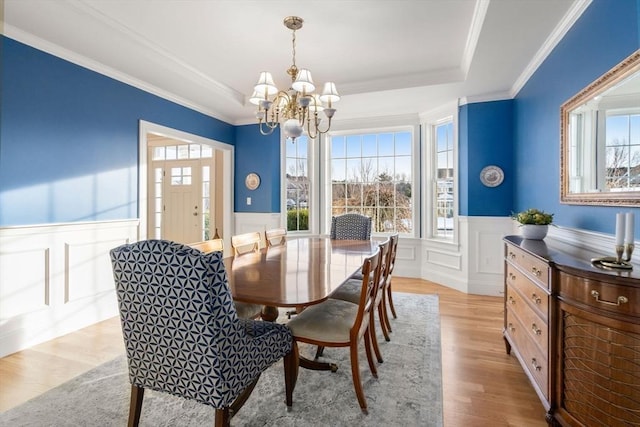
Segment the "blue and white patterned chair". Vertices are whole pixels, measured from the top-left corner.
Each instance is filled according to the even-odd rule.
[[[330,238],[340,240],[370,240],[371,237],[372,221],[371,217],[356,213],[349,213],[338,216],[334,216],[331,221]]]
[[[249,396],[262,372],[284,356],[286,395],[287,406],[291,405],[297,370],[292,353],[292,338],[290,330],[285,326],[273,323],[238,318],[229,288],[221,252],[204,253],[184,245],[162,240],[147,240],[111,249],[110,253],[128,362],[129,378],[132,385],[129,419],[129,426],[137,426],[140,418],[144,389],[152,389],[195,400],[216,408],[215,425],[225,426]]]

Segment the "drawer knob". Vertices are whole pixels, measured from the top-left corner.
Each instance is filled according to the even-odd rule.
[[[540,335],[542,334],[542,330],[539,328],[537,326],[534,322],[532,325],[532,330],[536,335]]]
[[[516,303],[515,299],[511,296],[509,296],[508,300],[510,304],[514,304]]]
[[[537,362],[536,358],[532,358],[531,360],[531,364],[533,367],[535,371],[540,371],[542,370],[542,366],[537,364]]]
[[[531,297],[532,301],[536,304],[541,304],[542,301],[540,297],[535,293],[533,293]]]
[[[512,252],[509,252],[508,256],[512,259],[515,259],[516,258],[516,254]]]
[[[542,272],[541,270],[536,268],[537,267],[532,267],[531,270],[534,275],[538,277],[540,277],[541,276]]]
[[[512,332],[516,331],[515,330],[515,328],[512,323],[509,323],[508,325],[508,329]]]
[[[618,296],[617,301],[615,302],[608,301],[600,299],[600,295],[598,291],[592,289],[591,293],[592,297],[598,302],[603,304],[615,306],[619,306],[622,304],[628,303],[628,298],[624,296]]]

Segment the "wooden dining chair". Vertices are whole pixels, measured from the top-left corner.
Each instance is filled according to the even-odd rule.
[[[189,244],[190,247],[200,250],[201,252],[208,253],[215,251],[224,252],[224,243],[223,239],[219,238],[217,239],[212,239],[204,241]]]
[[[286,237],[287,233],[286,229],[282,228],[278,228],[265,231],[265,240],[268,247],[282,245],[286,244]]]
[[[371,343],[377,359],[380,364],[384,361],[378,346],[374,315],[377,311],[380,325],[386,341],[390,340],[389,335],[385,321],[385,315],[383,303],[387,278],[391,243],[391,239],[389,238],[379,244],[381,262],[379,276],[377,282],[377,288],[373,305],[373,308],[370,313],[371,318],[369,331],[371,335]],[[341,284],[336,291],[329,298],[347,301],[355,304],[359,303],[364,274],[360,274],[358,277],[351,277]],[[318,356],[322,354],[322,348],[319,346],[317,354]]]
[[[329,299],[321,303],[308,307],[287,323],[294,337],[293,350],[294,366],[299,366],[300,362],[298,342],[324,347],[349,347],[351,364],[352,378],[357,398],[362,411],[367,413],[367,405],[362,386],[358,358],[359,343],[363,338],[369,367],[373,376],[377,379],[377,371],[372,356],[370,327],[371,311],[374,307],[375,295],[377,290],[381,264],[381,252],[377,248],[373,255],[366,258],[362,268],[363,274],[359,303],[355,304],[350,302],[336,299]],[[297,373],[293,376],[295,385]],[[307,365],[312,370],[315,367]]]
[[[238,317],[248,319],[256,319],[260,317],[262,312],[263,306],[256,304],[246,303],[234,300],[234,303]],[[223,239],[219,238],[189,244],[188,246],[204,253],[219,252],[224,252],[224,243]]]
[[[394,319],[398,317],[397,316],[392,297],[392,289],[391,284],[396,258],[399,239],[399,235],[400,234],[396,233],[390,237],[391,241],[390,250],[389,263],[387,275],[387,282],[385,288],[385,293],[383,301],[385,313],[385,317],[388,331],[392,331],[387,312],[388,308],[391,312]]]
[[[260,232],[252,232],[236,235],[231,237],[231,242],[234,252],[234,256],[240,255],[251,252],[257,252],[260,250],[261,236]]]

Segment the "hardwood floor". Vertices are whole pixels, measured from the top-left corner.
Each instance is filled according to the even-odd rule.
[[[546,426],[544,409],[515,357],[506,355],[502,334],[503,308],[501,298],[465,294],[424,280],[394,277],[393,285],[396,292],[434,293],[439,295],[440,303],[443,377],[444,425],[448,427],[468,426],[479,427],[517,426],[526,427]],[[113,318],[76,332],[0,359],[0,413],[52,388],[124,352],[119,319]]]

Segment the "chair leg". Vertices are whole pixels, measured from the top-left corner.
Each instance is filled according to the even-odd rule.
[[[388,309],[389,304],[387,294],[386,292],[383,292],[383,298],[382,302],[383,308],[382,308],[384,315],[384,321],[388,332],[391,333],[392,331],[391,325],[389,320]]]
[[[230,425],[230,418],[229,409],[230,408],[227,407],[223,408],[216,408],[215,413],[215,427],[229,427]]]
[[[373,360],[373,355],[371,349],[372,345],[371,344],[369,328],[367,328],[367,330],[364,335],[365,347],[366,354],[368,363],[372,374],[374,378],[378,378],[377,369]]]
[[[384,306],[384,299],[378,306],[378,313],[379,321],[384,337],[386,341],[390,341],[389,332],[387,329],[386,318],[385,320],[386,314],[386,309]]]
[[[395,309],[393,302],[391,287],[390,285],[387,289],[387,294],[390,308],[394,319],[397,318],[396,312]]]
[[[351,366],[352,372],[352,377],[354,385],[357,398],[360,406],[362,410],[366,415],[367,411],[367,406],[360,378],[360,375],[358,363],[358,344],[357,339],[355,342],[351,342],[350,349]],[[365,332],[365,340],[367,334]]]
[[[315,360],[316,360],[322,356],[325,347],[323,346],[318,346],[316,352],[314,359]]]
[[[368,328],[368,335],[370,336],[371,344],[376,355],[376,357],[379,363],[383,363],[383,359],[380,352],[378,345],[376,334],[375,325],[375,320],[374,316],[375,308],[370,313],[370,322]]]
[[[142,404],[144,395],[144,388],[133,385],[132,384],[131,391],[130,406],[128,424],[129,427],[137,427],[139,424],[141,413]]]
[[[299,363],[299,356],[297,342],[293,340],[291,352],[284,356],[283,361],[284,367],[285,381],[286,403],[288,407],[292,407],[292,398],[297,380]]]

